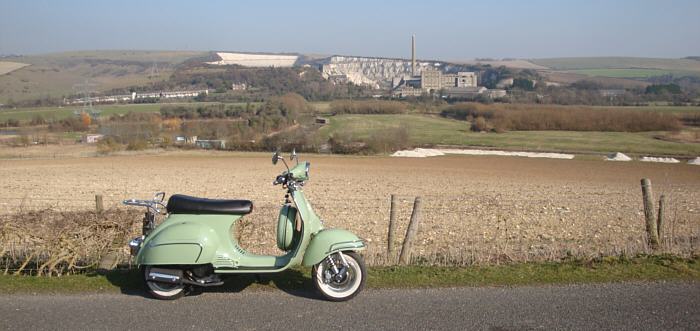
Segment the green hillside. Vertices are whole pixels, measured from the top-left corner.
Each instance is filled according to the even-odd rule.
[[[700,61],[688,59],[641,58],[633,57],[571,57],[569,58],[554,58],[536,59],[530,60],[531,62],[548,67],[555,70],[597,69],[612,68],[639,68],[654,69],[679,70],[700,71]]]
[[[408,129],[411,143],[415,145],[445,145],[490,147],[523,150],[552,151],[602,152],[618,152],[638,154],[679,155],[700,155],[700,144],[679,143],[660,140],[653,138],[658,132],[627,133],[623,132],[584,132],[562,131],[514,131],[503,133],[480,133],[470,131],[468,122],[421,115],[341,115],[330,117],[331,123],[320,130],[321,137],[326,137],[339,132],[348,133],[357,138],[366,138],[384,130],[403,126]]]
[[[176,51],[84,51],[13,57],[3,59],[7,61],[29,64],[30,65],[0,76],[0,103],[7,103],[11,100],[17,101],[49,97],[58,98],[76,93],[75,84],[81,83],[88,79],[96,85],[92,88],[97,91],[104,91],[136,85],[142,85],[167,79],[173,71],[175,65],[193,57],[202,56],[206,54],[202,52]]]

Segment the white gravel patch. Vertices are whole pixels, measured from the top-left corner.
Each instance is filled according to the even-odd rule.
[[[633,159],[628,156],[622,153],[621,153],[617,152],[619,153],[614,153],[609,155],[604,159],[607,161],[630,161]]]
[[[675,158],[655,157],[643,157],[639,160],[645,162],[650,162],[669,163],[679,163],[679,160],[675,159]]]
[[[391,155],[397,157],[423,157],[440,156],[449,154],[464,155],[478,155],[501,156],[516,156],[534,158],[572,159],[575,157],[571,154],[553,153],[519,152],[515,152],[492,150],[464,149],[433,149],[415,148],[417,149],[398,151]]]
[[[416,151],[408,150],[404,150],[402,151],[398,151],[392,154],[392,157],[409,157],[424,158],[428,156],[423,153]]]

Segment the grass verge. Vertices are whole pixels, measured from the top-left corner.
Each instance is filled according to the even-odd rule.
[[[674,280],[700,281],[700,264],[697,257],[689,258],[682,258],[670,256],[641,256],[636,258],[613,257],[584,261],[572,261],[544,263],[529,263],[494,266],[456,267],[412,266],[374,267],[368,269],[367,288],[425,288],[442,287],[513,286],[558,284],[601,283],[609,282]],[[140,274],[135,270],[110,272],[105,275],[92,274],[72,275],[60,277],[0,276],[0,293],[133,293],[141,290]],[[309,290],[313,288],[308,269],[303,268],[286,271],[280,274],[256,276],[252,275],[240,275],[229,278],[224,286],[211,289],[218,292],[237,292],[247,289],[279,289],[285,291]]]

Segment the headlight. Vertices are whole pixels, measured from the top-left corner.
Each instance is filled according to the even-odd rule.
[[[136,256],[138,253],[142,243],[143,243],[143,237],[141,236],[142,237],[137,237],[133,239],[129,242],[130,253],[132,256]]]

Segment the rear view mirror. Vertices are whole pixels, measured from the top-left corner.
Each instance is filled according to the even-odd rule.
[[[297,159],[297,163],[298,163],[298,159],[297,154],[294,148],[290,156],[290,160],[294,160]]]
[[[272,161],[273,165],[276,165],[278,161],[280,156],[279,155],[279,151],[277,151],[273,154],[272,159]]]

